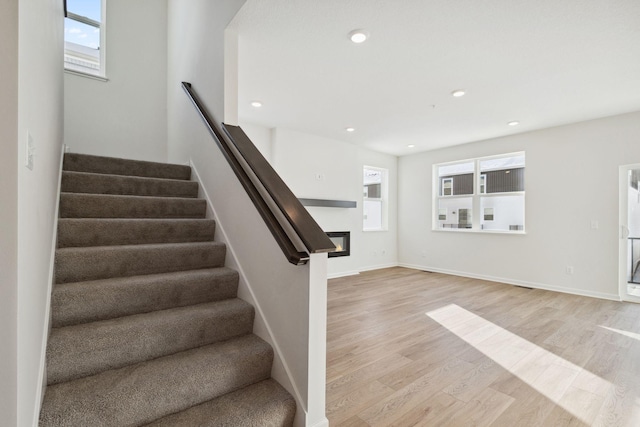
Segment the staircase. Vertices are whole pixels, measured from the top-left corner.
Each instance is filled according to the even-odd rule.
[[[47,386],[40,417],[40,426],[291,426],[296,409],[295,401],[270,375],[273,358],[272,347],[252,333],[254,308],[237,297],[238,273],[224,266],[226,249],[224,244],[214,241],[215,222],[205,217],[206,201],[198,198],[198,183],[190,181],[191,167],[66,153],[64,160],[56,258],[56,281],[52,296],[52,327],[47,348]]]

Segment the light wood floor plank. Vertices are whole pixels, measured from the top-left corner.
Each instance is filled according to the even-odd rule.
[[[479,426],[503,427],[522,426],[640,426],[640,305],[577,296],[402,268],[390,268],[329,281],[328,295],[327,366],[327,416],[332,427],[413,426]]]

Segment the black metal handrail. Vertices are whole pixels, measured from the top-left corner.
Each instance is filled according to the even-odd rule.
[[[286,224],[282,224],[279,216],[283,216],[310,253],[331,252],[335,247],[324,231],[320,227],[239,126],[220,125],[214,119],[195,92],[191,84],[187,82],[182,82],[183,88],[188,95],[229,164],[242,185],[289,262],[296,265],[305,264],[309,258],[309,254],[296,248],[295,244],[285,230]],[[250,174],[256,177],[272,199],[267,201],[251,178]],[[271,207],[270,201],[278,208],[281,215]],[[244,169],[243,162],[248,165],[249,170]]]

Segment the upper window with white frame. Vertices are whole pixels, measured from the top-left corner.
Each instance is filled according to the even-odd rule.
[[[387,223],[388,171],[385,169],[366,166],[363,169],[363,231],[381,231],[387,229]]]
[[[434,165],[435,196],[433,218],[433,228],[439,230],[486,231],[520,233],[524,232],[525,206],[525,189],[524,184],[525,152],[507,154]]]
[[[105,78],[104,49],[104,23],[103,0],[65,0],[65,20],[64,33],[65,37],[64,60],[65,69],[72,72]]]

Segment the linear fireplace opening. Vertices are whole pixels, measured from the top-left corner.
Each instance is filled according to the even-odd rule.
[[[326,232],[327,235],[337,248],[332,252],[328,252],[328,257],[333,257],[350,256],[350,231],[343,231],[341,232]]]

